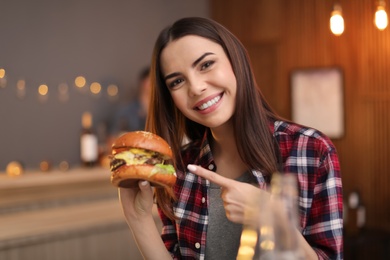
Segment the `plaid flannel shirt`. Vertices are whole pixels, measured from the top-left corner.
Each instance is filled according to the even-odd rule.
[[[271,122],[270,127],[278,143],[283,163],[283,171],[297,174],[299,193],[298,203],[300,219],[301,233],[317,254],[320,259],[343,259],[343,241],[342,186],[339,162],[335,148],[330,140],[317,130],[282,121]],[[204,259],[205,255],[206,236],[208,221],[208,181],[182,169],[177,169],[177,180],[174,190],[178,200],[173,207],[177,220],[173,221],[169,219],[159,210],[160,216],[163,224],[162,239],[174,259]],[[197,164],[207,169],[215,171],[216,169],[206,135],[203,139],[193,143],[183,151],[183,158],[186,164]],[[260,171],[251,171],[257,180],[260,188],[265,189],[267,184]]]

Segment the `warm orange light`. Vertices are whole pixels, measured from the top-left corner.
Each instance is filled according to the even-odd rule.
[[[76,77],[75,81],[75,85],[80,88],[84,87],[86,83],[86,81],[85,77],[81,76],[77,76],[79,77]]]
[[[43,84],[41,85],[40,85],[38,89],[38,93],[42,96],[44,96],[48,94],[48,86],[44,84]]]
[[[381,1],[378,6],[375,14],[375,18],[374,21],[376,26],[379,30],[383,30],[387,27],[388,23],[388,19],[387,14],[385,10],[385,5],[384,1]]]
[[[108,95],[112,97],[116,96],[118,93],[118,87],[116,85],[112,84],[108,86],[107,91]]]
[[[334,5],[334,9],[331,14],[330,23],[330,28],[333,34],[337,35],[337,36],[341,35],[344,31],[344,20],[342,16],[342,10],[340,5],[336,4]]]
[[[5,76],[5,69],[1,68],[0,69],[0,79],[4,78]]]
[[[101,85],[97,82],[93,82],[90,86],[90,91],[94,94],[99,94],[101,91]]]
[[[5,88],[7,84],[7,80],[5,74],[6,74],[5,69],[1,68],[0,69],[0,88]]]
[[[10,177],[16,177],[22,175],[24,171],[24,169],[21,163],[16,161],[12,161],[7,165],[6,169],[7,175]]]
[[[18,90],[19,91],[23,91],[25,90],[25,86],[26,84],[25,80],[21,79],[19,79],[16,84],[16,86]]]

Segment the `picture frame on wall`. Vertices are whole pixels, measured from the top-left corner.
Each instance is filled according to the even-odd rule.
[[[337,67],[324,67],[320,68],[313,68],[293,70],[291,74],[291,93],[292,115],[292,120],[297,123],[314,128],[322,132],[332,139],[338,139],[344,136],[344,100],[343,77],[343,72],[341,68]]]

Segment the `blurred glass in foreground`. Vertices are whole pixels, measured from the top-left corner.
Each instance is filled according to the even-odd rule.
[[[274,173],[271,182],[271,196],[269,200],[259,201],[258,210],[251,210],[251,214],[250,218],[256,217],[257,223],[252,221],[251,224],[245,226],[242,233],[240,246],[237,258],[239,260],[272,260],[276,259],[281,260],[297,260],[304,259],[303,254],[299,247],[298,232],[298,210],[297,203],[298,193],[296,176],[287,174]]]

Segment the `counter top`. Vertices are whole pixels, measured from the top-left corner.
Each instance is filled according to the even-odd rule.
[[[52,207],[39,210],[13,213],[0,215],[0,250],[15,247],[37,243],[42,243],[46,241],[62,239],[78,236],[89,233],[104,232],[105,230],[126,229],[126,224],[119,204],[118,199],[107,199],[105,200],[94,201],[86,204],[75,204],[58,207]]]
[[[92,236],[90,234],[111,233],[114,229],[122,232],[128,230],[118,197],[118,189],[110,183],[110,169],[102,168],[75,168],[65,172],[60,171],[40,172],[27,172],[17,177],[10,177],[5,174],[0,174],[0,251],[8,250],[34,244],[44,244],[56,240],[68,240],[74,237]],[[153,212],[157,225],[161,225],[157,212],[156,204],[154,205]]]
[[[53,170],[47,172],[35,171],[27,171],[19,176],[12,177],[8,176],[5,172],[0,172],[0,190],[7,189],[36,186],[47,185],[52,185],[68,183],[80,183],[92,181],[105,181],[110,182],[110,170],[106,168],[97,167],[91,168],[83,168],[73,168],[67,171]]]
[[[108,198],[117,198],[117,188],[110,183],[110,173],[108,169],[100,168],[93,168],[89,169],[81,168],[76,168],[65,172],[58,171],[44,172],[27,172],[20,176],[14,177],[10,177],[6,175],[1,175],[0,180],[0,215],[15,212],[21,211],[42,209],[56,206],[83,203]]]

